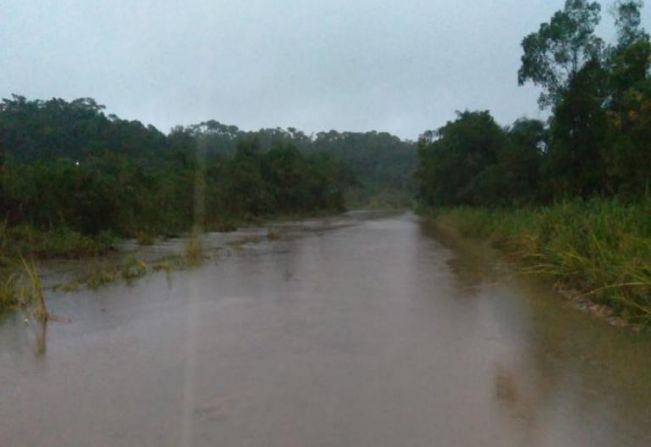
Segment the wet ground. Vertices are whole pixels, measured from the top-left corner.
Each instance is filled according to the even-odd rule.
[[[280,240],[267,240],[266,229],[252,229],[229,235],[206,235],[210,258],[199,268],[147,276],[129,285],[118,282],[93,291],[46,293],[50,311],[70,321],[48,324],[46,352],[38,352],[33,325],[26,325],[21,314],[11,315],[0,322],[0,447],[45,446],[364,446],[651,446],[651,336],[618,329],[577,310],[550,291],[549,285],[518,276],[492,252],[479,244],[445,236],[411,214],[353,213],[339,217],[276,225]],[[147,248],[125,247],[139,257],[150,259],[179,252],[182,242],[173,241]],[[46,267],[46,280],[73,274],[80,264],[68,263]]]

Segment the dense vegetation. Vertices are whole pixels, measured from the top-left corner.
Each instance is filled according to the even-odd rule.
[[[195,223],[220,228],[231,226],[233,221],[264,216],[344,209],[347,190],[359,201],[376,194],[392,195],[402,200],[409,195],[416,154],[415,146],[386,133],[323,132],[311,137],[295,129],[265,129],[255,132],[247,132],[212,121],[186,127],[175,127],[167,136],[151,126],[105,114],[102,107],[91,99],[39,101],[15,96],[0,103],[0,157],[1,162],[0,205],[3,211],[3,234],[33,242],[40,237],[31,230],[52,231],[82,241],[85,236],[95,236],[108,232],[120,236],[179,232]],[[205,202],[202,222],[196,222],[194,197],[200,180]],[[44,245],[42,251],[56,255],[68,251],[66,242]],[[86,251],[100,248],[87,241],[78,245]],[[44,237],[43,241],[57,241],[66,237]]]
[[[142,243],[150,243],[157,236],[174,235],[198,227],[210,230],[232,230],[239,224],[276,216],[339,212],[351,205],[404,206],[412,193],[412,175],[416,162],[416,146],[387,133],[323,132],[309,136],[295,129],[264,129],[248,132],[213,121],[185,127],[177,126],[167,135],[152,127],[106,114],[103,107],[92,99],[84,98],[69,102],[62,99],[32,100],[14,94],[0,104],[0,309],[18,301],[15,267],[23,265],[19,257],[76,257],[101,254],[110,248],[117,237],[136,237]]]
[[[134,236],[144,233],[156,234],[182,231],[193,225],[221,226],[232,221],[266,216],[321,211],[338,211],[344,209],[344,193],[354,179],[346,166],[326,153],[303,153],[288,142],[279,141],[263,152],[255,139],[238,141],[233,155],[229,157],[208,157],[202,138],[189,139],[182,145],[177,141],[170,141],[156,129],[104,116],[92,100],[68,102],[57,100],[42,102],[16,98],[0,104],[0,144],[7,149],[3,165],[1,197],[7,233],[22,225],[42,230],[72,231],[95,237],[107,231],[120,236]],[[195,198],[200,190],[202,197],[202,217],[195,214]]]
[[[526,203],[547,204],[559,199],[616,196],[633,200],[649,193],[651,165],[651,45],[648,34],[640,27],[640,1],[625,1],[617,3],[618,42],[608,46],[593,32],[599,21],[599,3],[582,0],[568,0],[563,11],[558,12],[536,32],[526,37],[522,43],[524,51],[519,77],[521,83],[531,81],[544,88],[539,101],[542,108],[552,108],[548,123],[523,118],[506,128],[500,127],[487,111],[459,113],[457,119],[434,132],[426,132],[419,142],[420,154],[418,176],[421,200],[427,205],[518,205]]]
[[[651,41],[641,25],[641,0],[616,1],[614,8],[617,41],[608,45],[594,32],[601,18],[599,3],[582,0],[567,0],[564,8],[522,41],[523,52],[519,83],[531,82],[543,88],[538,104],[552,113],[547,122],[522,118],[506,128],[499,126],[488,111],[458,113],[458,118],[434,132],[425,133],[419,143],[419,164],[417,174],[420,201],[424,206],[437,208],[466,207],[447,213],[447,219],[456,220],[461,229],[473,234],[511,240],[509,247],[577,288],[587,291],[603,291],[617,309],[648,319],[651,311]]]
[[[239,141],[256,139],[262,151],[267,151],[275,144],[281,143],[291,145],[305,154],[326,153],[345,163],[350,169],[357,183],[351,188],[348,199],[352,206],[367,207],[375,203],[380,206],[404,206],[410,203],[415,190],[413,176],[417,161],[416,145],[385,132],[339,132],[334,130],[308,135],[294,128],[282,129],[263,129],[253,132],[242,131],[235,126],[225,125],[215,121],[209,121],[186,127],[177,126],[173,129],[169,137],[173,147],[182,147],[193,141],[201,141],[208,158],[219,157],[231,157],[235,152]]]

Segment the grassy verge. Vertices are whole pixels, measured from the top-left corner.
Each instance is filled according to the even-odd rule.
[[[463,235],[488,239],[510,256],[524,263],[528,271],[549,275],[566,288],[575,291],[575,295],[609,307],[616,313],[635,323],[651,325],[651,200],[635,204],[623,204],[615,200],[593,200],[588,202],[572,201],[546,207],[515,209],[492,209],[464,207],[438,211],[432,214],[439,224],[455,226]]]
[[[111,248],[115,238],[109,233],[102,233],[94,237],[85,236],[78,232],[65,228],[59,228],[51,230],[39,230],[29,226],[19,226],[9,227],[0,223],[0,257],[6,261],[20,257],[33,258],[77,258],[87,256],[96,256],[107,252]]]

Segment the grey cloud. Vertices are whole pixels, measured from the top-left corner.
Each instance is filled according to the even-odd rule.
[[[43,0],[39,1],[1,0],[2,20],[0,27],[0,95],[18,93],[34,98],[91,96],[107,106],[108,111],[129,119],[139,119],[167,131],[174,124],[188,124],[212,118],[247,129],[293,126],[311,132],[322,130],[386,130],[413,139],[423,130],[437,127],[454,116],[455,110],[490,109],[504,125],[523,115],[538,117],[536,88],[516,86],[522,36],[534,30],[563,4],[563,0],[483,0],[479,1],[407,0],[327,0],[168,1],[154,0]],[[603,32],[612,35],[612,27],[604,25]],[[647,8],[644,23],[650,23]],[[612,22],[606,13],[603,22]]]

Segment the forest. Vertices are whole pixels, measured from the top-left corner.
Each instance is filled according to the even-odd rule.
[[[639,320],[651,321],[651,44],[649,35],[641,25],[642,1],[618,1],[613,9],[617,40],[609,44],[595,33],[603,14],[600,3],[583,0],[567,0],[564,7],[522,41],[522,55],[518,78],[520,84],[532,83],[541,88],[539,106],[550,113],[548,121],[521,118],[508,127],[500,126],[487,110],[458,112],[457,118],[437,130],[424,133],[419,142],[418,195],[421,205],[427,209],[436,209],[440,220],[447,220],[467,234],[490,238],[507,247],[510,253],[529,261],[534,270],[550,274],[560,282]]]
[[[4,258],[11,259],[17,255],[58,256],[77,256],[102,252],[115,237],[134,237],[144,241],[163,235],[176,235],[198,225],[209,230],[230,230],[240,224],[273,217],[339,212],[347,207],[347,201],[368,201],[377,196],[382,204],[404,205],[413,187],[411,174],[416,164],[416,146],[387,133],[324,132],[309,136],[295,129],[264,129],[251,133],[213,121],[185,127],[177,126],[167,135],[154,127],[104,114],[104,107],[92,99],[84,98],[68,102],[61,99],[31,100],[15,95],[0,102],[0,147],[1,163],[0,204],[4,215],[0,236]],[[195,211],[199,191],[202,200],[200,217]]]

